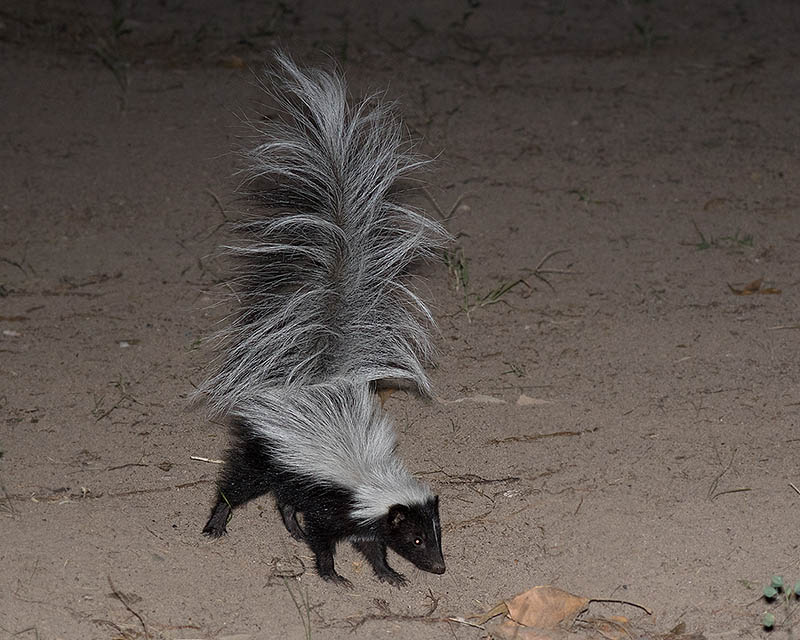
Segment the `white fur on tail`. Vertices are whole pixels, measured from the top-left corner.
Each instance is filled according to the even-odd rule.
[[[363,522],[373,521],[386,514],[391,506],[397,504],[411,505],[424,503],[434,497],[430,488],[410,475],[395,452],[395,436],[389,420],[382,412],[374,395],[366,384],[338,379],[330,382],[313,385],[265,389],[255,397],[241,400],[230,414],[245,422],[249,432],[267,439],[275,459],[284,467],[314,483],[345,488],[355,494],[354,517]]]
[[[245,153],[246,190],[258,209],[255,216],[236,227],[242,242],[228,249],[239,265],[231,283],[242,308],[228,330],[223,331],[217,372],[200,387],[214,413],[225,413],[264,388],[285,385],[307,385],[342,376],[358,381],[398,380],[429,396],[431,387],[423,367],[432,352],[430,337],[432,318],[422,299],[409,287],[408,267],[415,261],[430,257],[445,244],[448,235],[441,225],[401,202],[402,182],[426,161],[415,155],[403,125],[377,96],[349,105],[344,81],[338,74],[298,68],[289,58],[278,54],[278,70],[267,73],[265,84],[281,116],[253,123],[258,144]]]

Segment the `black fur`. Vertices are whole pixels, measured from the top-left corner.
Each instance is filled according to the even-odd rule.
[[[235,423],[232,430],[234,442],[219,478],[219,498],[202,533],[217,538],[227,533],[226,527],[232,509],[266,493],[273,493],[285,526],[294,539],[305,541],[315,555],[317,572],[323,579],[347,586],[350,582],[335,571],[334,558],[336,543],[347,539],[364,555],[380,581],[398,585],[405,583],[404,576],[390,567],[386,559],[388,547],[423,570],[440,574],[445,571],[440,539],[438,496],[424,504],[393,505],[386,515],[373,522],[363,524],[352,517],[353,494],[344,487],[325,486],[310,479],[278,467],[270,454],[269,441],[254,435],[247,425]],[[302,528],[296,517],[299,512],[303,518]]]

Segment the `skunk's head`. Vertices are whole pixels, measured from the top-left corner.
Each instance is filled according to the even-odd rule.
[[[441,531],[438,504],[438,495],[423,503],[416,503],[408,505],[398,504],[391,506],[383,523],[384,535],[387,546],[411,562],[420,569],[437,574],[444,574],[445,566],[441,544]]]

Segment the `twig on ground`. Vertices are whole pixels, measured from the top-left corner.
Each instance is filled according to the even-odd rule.
[[[212,459],[199,456],[190,456],[191,461],[192,460],[210,463],[217,464],[224,464],[224,461],[219,459]]]
[[[463,193],[457,198],[446,215],[438,202],[427,188],[423,187],[422,192],[433,206],[441,221],[445,226],[454,218],[460,205],[466,198],[471,196],[472,194],[468,192]]]
[[[569,252],[571,249],[559,249],[549,251],[540,261],[536,267],[531,272],[532,275],[546,284],[553,292],[555,289],[549,281],[541,274],[554,274],[575,275],[579,273],[575,271],[567,269],[543,269],[542,267],[553,257],[560,254]]]
[[[548,438],[566,436],[576,436],[589,433],[593,433],[599,429],[595,427],[579,431],[562,431],[529,435],[511,436],[500,439],[492,439],[486,442],[489,444],[502,444],[512,442],[528,442]]]
[[[617,599],[591,598],[589,602],[602,603],[609,603],[624,604],[640,609],[645,612],[649,615],[652,615],[652,611],[648,608],[643,605],[630,601]]]
[[[307,588],[304,594],[301,589],[298,594],[300,599],[298,602],[298,598],[290,587],[287,579],[285,577],[283,581],[286,588],[289,593],[292,600],[299,615],[304,628],[306,640],[311,640],[312,634],[312,628],[311,623],[309,598]]]
[[[14,507],[11,499],[4,485],[0,484],[0,490],[2,490],[3,495],[5,499],[5,502],[2,506],[2,511],[6,511],[13,517],[17,517],[17,513]]]
[[[707,499],[712,500],[720,494],[716,494],[716,490],[719,483],[722,477],[729,471],[733,464],[737,449],[734,449],[731,454],[730,460],[724,469],[715,478],[712,482],[707,493]]]
[[[223,218],[226,223],[229,219],[222,203],[218,196],[210,189],[206,188],[205,192],[210,195],[218,207]]]
[[[124,606],[128,611],[138,619],[142,627],[144,634],[146,640],[150,640],[150,635],[146,624],[143,617],[135,610],[131,607],[126,598],[119,590],[117,590],[109,575],[107,579],[112,591],[112,593]]]

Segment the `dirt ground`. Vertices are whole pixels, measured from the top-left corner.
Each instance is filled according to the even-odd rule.
[[[587,616],[627,616],[635,637],[655,637],[677,627],[712,638],[759,637],[761,612],[771,608],[786,631],[785,610],[758,597],[773,573],[800,581],[797,534],[800,517],[800,305],[800,6],[794,0],[687,3],[648,1],[253,2],[13,2],[0,7],[0,554],[0,638],[402,638],[406,639],[487,638],[489,631],[447,620],[482,612],[533,585],[551,584],[580,595],[631,601],[652,609],[652,616],[624,604],[593,604]],[[241,116],[258,108],[257,72],[278,45],[304,62],[341,65],[355,94],[387,87],[425,153],[438,157],[427,188],[458,238],[448,260],[422,269],[441,332],[433,404],[395,395],[388,405],[399,427],[401,456],[440,493],[447,574],[436,576],[391,559],[411,580],[403,589],[380,584],[352,549],[341,547],[337,566],[356,586],[351,592],[334,588],[314,575],[309,551],[288,536],[268,499],[237,511],[225,539],[214,542],[199,535],[214,497],[215,463],[226,447],[226,430],[188,402],[211,355],[203,343],[227,310],[213,305],[227,266],[213,255],[242,206],[234,196]]]

